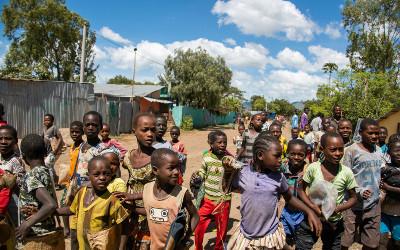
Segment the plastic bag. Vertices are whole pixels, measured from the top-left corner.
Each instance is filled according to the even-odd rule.
[[[333,184],[327,181],[323,180],[319,181],[318,181],[314,184],[313,184],[309,190],[309,196],[312,202],[319,206],[321,206],[321,211],[326,220],[334,213],[336,206],[336,202],[338,195],[338,193],[336,189],[333,185]]]

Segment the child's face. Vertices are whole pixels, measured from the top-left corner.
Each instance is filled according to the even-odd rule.
[[[71,128],[70,126],[70,135],[71,139],[75,142],[80,141],[82,141],[83,131],[81,127],[76,126],[72,126]]]
[[[93,187],[96,191],[104,191],[108,188],[107,187],[111,180],[113,174],[112,173],[110,166],[107,161],[98,160],[93,162],[92,161],[93,166],[90,166],[89,177],[91,183]]]
[[[276,125],[271,125],[270,128],[270,132],[273,136],[279,140],[280,136],[282,135],[282,132],[280,126]]]
[[[137,125],[135,129],[134,127],[134,132],[136,137],[139,144],[146,147],[151,147],[155,139],[156,128],[155,121],[152,117],[145,116],[141,116],[137,122]]]
[[[369,145],[375,145],[378,143],[379,133],[379,127],[375,125],[370,125],[364,130],[360,131],[360,133],[362,140],[363,143]]]
[[[262,166],[261,165],[262,170],[269,170],[275,172],[279,171],[280,170],[282,158],[281,159],[282,153],[282,148],[280,144],[273,143],[272,145],[271,143],[270,149],[266,151],[260,152],[257,155],[258,160],[261,162]]]
[[[400,166],[400,142],[397,142],[393,144],[392,145],[389,152],[391,159],[391,161],[394,165],[399,166]]]
[[[352,133],[352,126],[351,122],[347,121],[342,121],[344,122],[339,122],[338,127],[338,133],[343,137],[341,138],[346,139],[350,138],[350,137]]]
[[[252,125],[253,123],[253,128],[256,130],[262,129],[261,128],[263,124],[263,120],[262,115],[255,115],[251,121]]]
[[[110,131],[110,129],[108,125],[103,125],[103,127],[101,131],[100,130],[100,134],[103,140],[109,139]]]
[[[304,130],[305,133],[309,133],[310,131],[310,126],[309,125],[305,125]]]
[[[156,135],[158,138],[162,138],[165,134],[167,130],[167,123],[166,119],[160,117],[156,119]]]
[[[165,160],[162,165],[157,168],[153,166],[153,172],[155,175],[158,181],[163,184],[168,184],[173,186],[177,185],[178,181],[179,173],[179,161],[177,156],[169,155],[165,155]]]
[[[297,129],[292,129],[291,131],[292,139],[297,139],[299,134],[299,130],[296,128]]]
[[[170,135],[173,141],[177,141],[179,138],[180,134],[179,130],[175,129],[173,129],[170,131]]]
[[[306,157],[306,152],[305,154],[306,148],[305,150],[304,146],[297,144],[293,144],[295,145],[291,145],[289,149],[288,147],[288,156],[289,164],[297,168],[301,168],[304,166],[304,162]]]
[[[44,126],[49,127],[51,127],[53,125],[53,121],[51,117],[47,116],[45,116],[43,122]]]
[[[120,166],[120,162],[118,156],[116,154],[112,153],[107,153],[103,155],[108,161],[110,165],[111,170],[113,175],[115,175],[118,170]]]
[[[328,162],[335,165],[338,165],[343,156],[344,152],[344,144],[342,139],[338,137],[328,137],[327,140],[326,147],[322,149],[324,153],[325,159]]]
[[[336,133],[336,128],[332,125],[328,125],[326,128],[326,132],[331,133]]]
[[[217,136],[217,137],[214,143],[211,143],[210,146],[214,154],[218,155],[222,155],[225,154],[227,145],[227,137],[225,136]]]
[[[238,129],[239,134],[242,135],[245,129],[245,127],[243,126],[239,126]]]
[[[322,118],[322,121],[321,121],[324,132],[330,124],[330,120],[326,118]]]
[[[380,128],[379,131],[379,142],[383,144],[386,143],[386,139],[388,135],[387,132],[387,130],[383,128]]]
[[[90,139],[98,138],[98,135],[100,131],[100,121],[98,116],[96,115],[90,114],[86,116],[83,122],[84,124],[84,134],[88,137],[86,138]]]
[[[14,147],[14,146],[17,142],[16,138],[13,137],[11,131],[10,131],[7,129],[0,129],[0,153],[1,155],[5,155],[9,154],[13,151]]]

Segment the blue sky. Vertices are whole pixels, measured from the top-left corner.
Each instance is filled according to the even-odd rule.
[[[200,0],[157,0],[136,1],[128,0],[110,1],[104,0],[67,0],[66,3],[69,8],[90,22],[91,28],[97,33],[96,54],[96,62],[100,65],[97,75],[98,83],[104,83],[111,77],[117,74],[121,74],[131,78],[133,73],[133,48],[138,47],[136,81],[156,81],[158,75],[163,73],[163,60],[176,49],[196,48],[200,46],[206,49],[212,56],[223,56],[233,72],[232,84],[246,91],[246,97],[256,94],[264,95],[267,99],[284,98],[293,101],[305,100],[314,97],[318,85],[326,81],[327,77],[320,69],[325,62],[336,62],[341,69],[346,66],[348,61],[344,54],[347,44],[345,31],[341,27],[341,7],[344,1],[332,0],[328,1],[312,0],[283,1],[279,0],[242,0],[222,1]],[[6,38],[0,38],[0,57],[4,57],[8,42]],[[9,2],[0,0],[2,4]]]

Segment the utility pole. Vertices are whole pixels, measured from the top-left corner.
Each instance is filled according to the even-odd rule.
[[[86,24],[84,24],[83,29],[82,44],[81,51],[81,55],[80,72],[80,83],[82,83],[84,82],[84,78],[85,60],[85,55],[86,37]]]
[[[131,92],[132,100],[133,102],[134,94],[134,87],[135,81],[136,65],[136,55],[137,49],[135,46],[134,51],[134,62],[133,77],[132,89]]]

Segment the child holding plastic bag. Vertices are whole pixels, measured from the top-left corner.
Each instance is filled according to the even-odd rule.
[[[344,231],[343,222],[343,218],[341,212],[350,208],[356,204],[357,200],[355,189],[357,185],[353,173],[349,168],[341,164],[340,161],[343,156],[344,150],[344,145],[343,140],[339,134],[335,133],[326,133],[321,138],[321,149],[325,156],[322,162],[318,161],[313,163],[307,167],[303,177],[303,189],[300,190],[299,197],[320,216],[324,215],[325,218],[321,218],[322,222],[322,232],[321,239],[323,243],[323,249],[332,250],[341,249],[341,237]],[[303,222],[296,233],[296,249],[302,250],[305,249],[312,249],[313,245],[317,242],[318,238],[314,233],[309,230],[307,226]],[[344,200],[346,191],[349,197],[346,203]],[[310,188],[308,197],[305,192],[309,186]],[[320,206],[316,204],[319,199],[323,202]],[[336,201],[331,199],[336,196]]]

